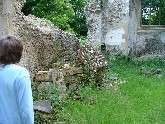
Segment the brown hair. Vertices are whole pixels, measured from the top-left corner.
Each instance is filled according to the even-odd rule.
[[[0,41],[0,63],[3,64],[14,64],[20,62],[21,56],[22,56],[23,46],[20,40],[13,36],[7,36],[3,38]]]

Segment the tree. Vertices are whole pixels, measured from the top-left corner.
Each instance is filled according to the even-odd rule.
[[[31,14],[41,18],[45,18],[45,19],[49,20],[57,26],[62,29],[76,34],[78,36],[82,36],[80,35],[86,36],[87,32],[87,28],[85,15],[84,8],[86,4],[86,0],[27,0],[27,1],[22,11],[23,11],[25,15]]]
[[[88,0],[70,0],[70,2],[74,11],[75,15],[71,17],[73,18],[69,20],[71,21],[69,23],[73,29],[77,34],[79,36],[86,36],[87,34],[87,29],[88,31],[86,21],[85,11],[84,7],[85,8],[87,1]]]

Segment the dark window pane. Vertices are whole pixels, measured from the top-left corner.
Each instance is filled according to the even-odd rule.
[[[165,0],[142,0],[142,6],[141,4],[142,8],[140,9],[142,9],[141,18],[141,24],[144,25],[165,25]]]

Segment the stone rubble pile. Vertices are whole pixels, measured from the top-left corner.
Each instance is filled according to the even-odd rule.
[[[104,56],[97,51],[91,46],[88,44],[85,45],[78,50],[78,64],[79,66],[84,65],[82,66],[87,65],[89,65],[90,69],[94,71],[95,72],[97,72],[100,68],[104,68],[108,66],[108,62],[106,61],[105,60]]]
[[[106,68],[108,67],[108,63],[105,59],[103,55],[101,54],[90,45],[88,44],[87,44],[83,46],[78,50],[77,64],[78,63],[77,65],[83,68],[83,71],[86,76],[87,76],[86,78],[86,79],[89,78],[88,76],[91,76],[92,73],[94,77],[94,82],[99,86],[103,83],[103,79],[105,74]]]
[[[22,8],[25,2],[24,0],[14,0],[14,6],[15,10],[12,16],[13,30],[14,35],[19,37],[22,41],[24,47],[23,54],[20,64],[30,70],[31,77],[36,81],[41,82],[52,82],[58,86],[61,98],[66,99],[66,89],[68,88],[76,93],[79,88],[79,84],[81,83],[81,78],[89,72],[84,70],[89,70],[95,73],[96,82],[100,83],[104,75],[104,71],[108,65],[103,56],[100,54],[93,48],[90,45],[80,46],[79,40],[73,35],[60,29],[52,24],[50,21],[36,17],[32,15],[25,16],[21,11]]]
[[[87,74],[91,71],[95,74],[94,77],[95,80],[98,85],[102,83],[101,82],[104,77],[105,71],[108,64],[104,57],[100,54],[93,48],[89,45],[88,44],[83,46],[78,50],[78,55],[76,59],[76,66],[70,66],[69,64],[65,64],[60,62],[51,64],[51,65],[48,71],[38,71],[35,76],[34,79],[35,81],[44,82],[52,82],[59,88],[60,96],[62,99],[66,99],[66,92],[67,88],[72,91],[76,94],[78,95],[79,90],[81,83],[82,85],[82,80],[84,77],[84,75],[88,76],[90,74]]]

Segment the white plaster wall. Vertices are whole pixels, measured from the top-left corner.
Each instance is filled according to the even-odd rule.
[[[108,4],[112,4],[114,1],[115,0],[108,0]]]
[[[3,0],[3,11],[4,13],[8,13],[13,14],[13,0]]]
[[[106,36],[105,41],[105,45],[119,45],[121,48],[121,44],[125,42],[125,41],[122,37],[123,34],[125,34],[125,32],[123,28],[117,28],[119,29],[109,30],[109,31]]]
[[[99,45],[103,43],[108,46],[113,46],[117,47],[125,53],[127,54],[128,44],[128,32],[129,14],[129,0],[107,0],[103,1],[103,5],[105,5],[100,12],[96,12],[95,10],[97,5],[95,4],[97,3],[96,0],[92,1],[93,0],[89,0],[87,15],[87,21],[89,26],[88,33],[88,39],[90,43],[91,43],[93,47],[97,47]],[[113,47],[107,47],[111,49],[112,48],[113,50]]]
[[[113,49],[113,46],[116,47],[114,48],[118,47],[119,49],[119,51],[121,51],[125,54],[127,54],[128,44],[128,32],[129,14],[129,0],[108,0],[108,5],[106,9],[106,13],[107,13],[105,18],[106,18],[107,25],[105,25],[104,29],[106,29],[105,35],[104,39],[105,45],[110,46],[108,45],[112,46],[107,48]],[[113,51],[111,50],[107,49],[110,51]]]

